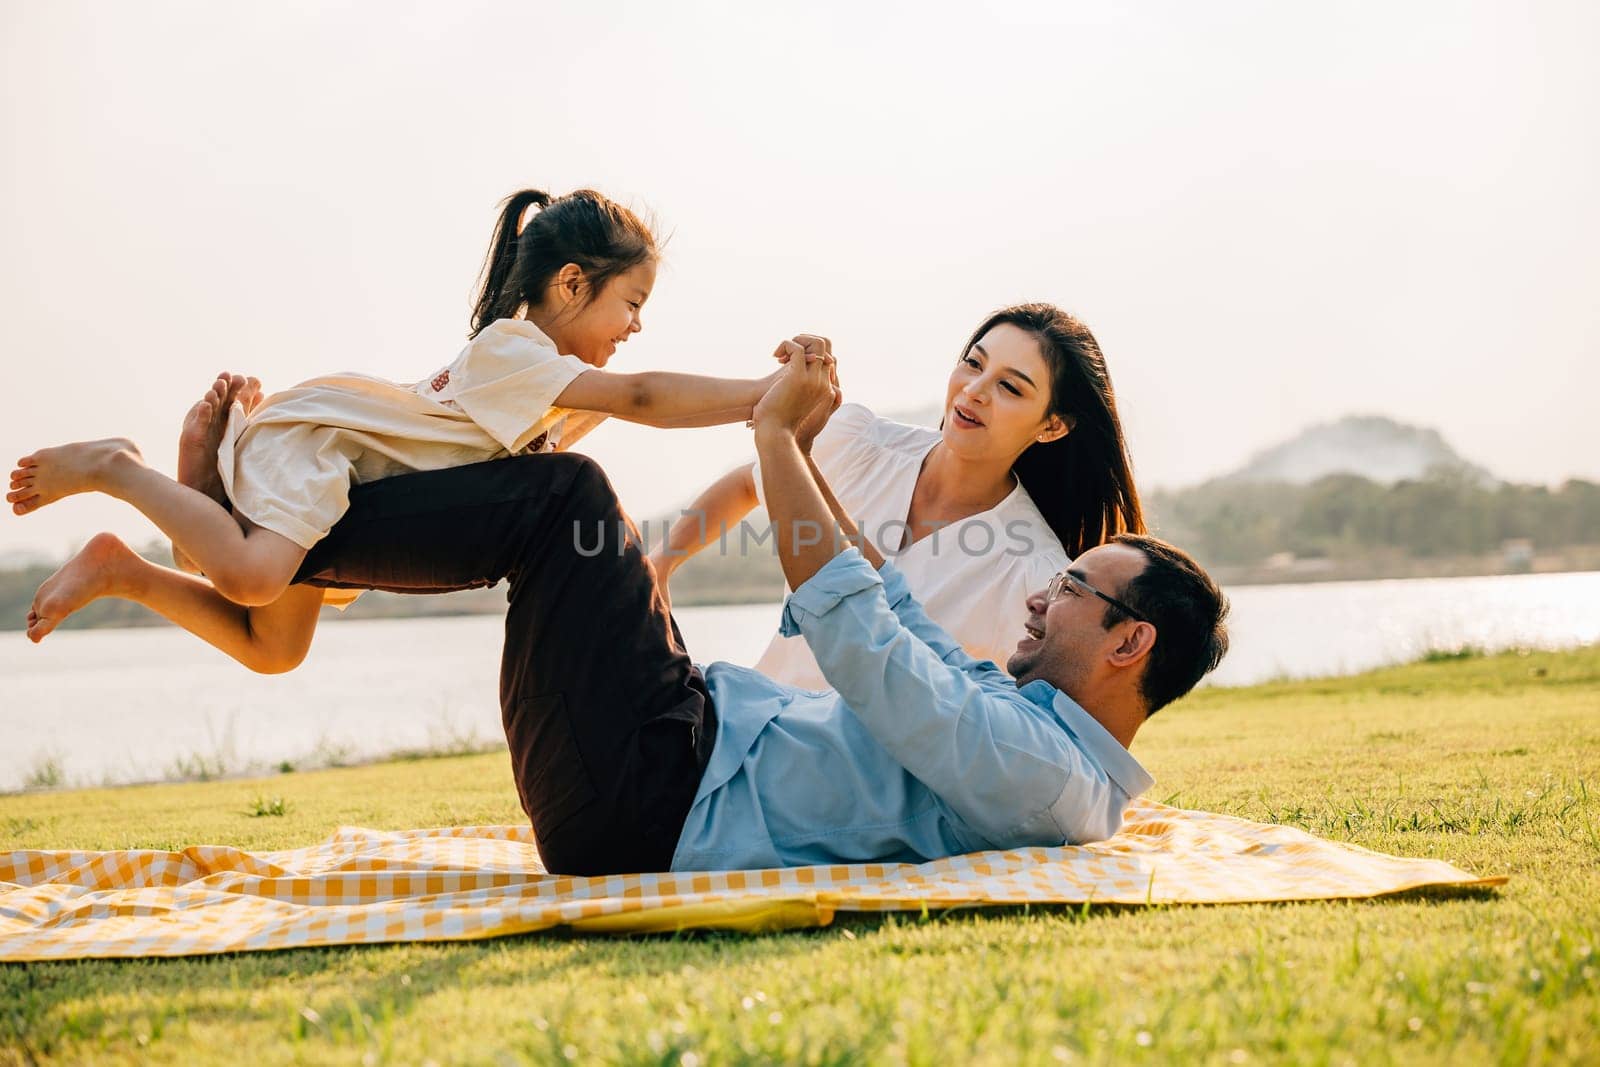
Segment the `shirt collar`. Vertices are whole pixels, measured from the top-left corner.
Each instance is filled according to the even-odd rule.
[[[513,317],[502,321],[512,324],[511,328],[516,332],[523,334],[538,343],[559,351],[557,344],[540,328],[530,320],[517,317]]]
[[[1021,687],[1019,691],[1036,703],[1050,708],[1083,749],[1130,798],[1139,796],[1154,784],[1154,779],[1129,751],[1109,733],[1104,726],[1071,698],[1045,681],[1037,679]]]

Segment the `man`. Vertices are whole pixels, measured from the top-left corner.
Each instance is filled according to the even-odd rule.
[[[991,663],[973,660],[926,617],[898,574],[858,534],[807,457],[810,439],[838,398],[826,340],[805,338],[818,360],[796,359],[754,411],[753,425],[780,558],[793,593],[784,606],[783,630],[804,635],[835,692],[797,691],[744,668],[718,663],[702,671],[690,661],[633,530],[598,465],[579,455],[540,455],[393,478],[355,488],[349,513],[309,555],[297,579],[319,585],[425,592],[510,582],[500,699],[516,784],[549,871],[576,875],[671,869],[734,869],[830,862],[915,861],[975,850],[1102,840],[1117,831],[1125,805],[1152,782],[1126,749],[1145,717],[1189,689],[1225,651],[1224,602],[1214,583],[1188,557],[1154,539],[1130,536],[1089,552],[1026,603],[1026,634],[1009,663],[1015,682]]]

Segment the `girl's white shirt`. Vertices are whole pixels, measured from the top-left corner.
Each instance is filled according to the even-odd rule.
[[[812,457],[838,501],[880,553],[902,573],[927,614],[975,657],[991,660],[1003,668],[1024,632],[1027,594],[1043,588],[1052,576],[1069,565],[1069,558],[1020,482],[997,506],[904,547],[912,495],[925,458],[942,437],[938,431],[883,419],[859,404],[842,405],[813,443]],[[830,688],[803,638],[775,635],[754,668],[777,680],[806,689]],[[757,498],[766,506],[759,459],[754,473]],[[730,543],[739,534],[729,531]]]
[[[351,486],[406,472],[440,469],[558,447],[567,410],[553,406],[558,395],[582,372],[594,369],[575,356],[560,354],[552,340],[530,321],[502,318],[479,332],[450,364],[421,383],[401,384],[362,374],[346,373],[317,378],[270,396],[248,417],[238,404],[230,411],[217,462],[226,494],[239,514],[309,550],[345,513]],[[344,591],[330,591],[329,603],[355,599]]]

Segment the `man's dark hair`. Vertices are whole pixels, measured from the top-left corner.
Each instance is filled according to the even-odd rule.
[[[1148,618],[1158,632],[1141,680],[1141,691],[1149,716],[1189,692],[1202,677],[1216,667],[1228,649],[1228,634],[1225,622],[1229,609],[1228,601],[1213,579],[1188,554],[1157,538],[1140,534],[1119,534],[1111,541],[1135,548],[1146,557],[1147,567],[1129,582],[1118,598]],[[1118,608],[1108,606],[1104,623],[1107,628],[1127,618]]]

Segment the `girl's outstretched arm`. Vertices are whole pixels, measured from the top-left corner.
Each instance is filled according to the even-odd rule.
[[[736,407],[717,411],[711,411],[679,418],[657,420],[651,423],[653,427],[668,429],[705,427],[728,424],[742,420],[748,421],[748,410],[742,407]]]
[[[727,379],[670,372],[613,373],[593,369],[577,376],[554,401],[558,407],[605,413],[632,422],[664,428],[716,425],[748,421],[756,403],[762,398],[776,377],[756,379]]]

